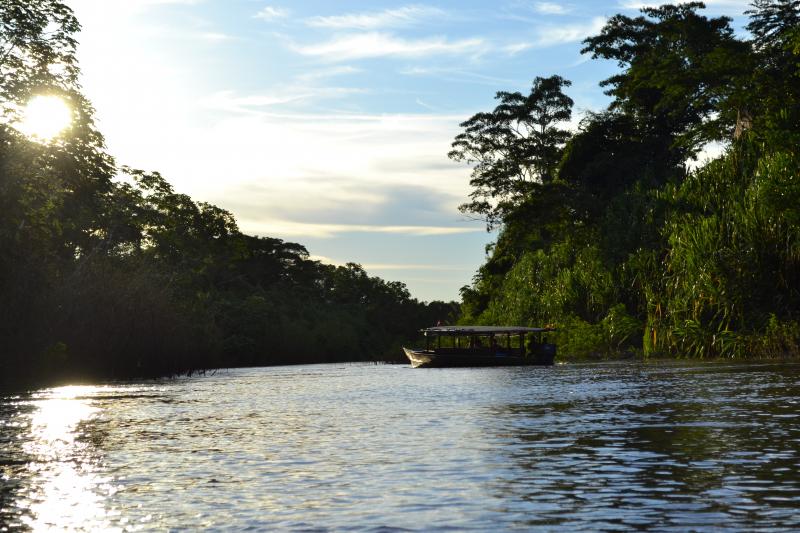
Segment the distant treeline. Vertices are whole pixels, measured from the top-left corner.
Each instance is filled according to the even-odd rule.
[[[457,303],[422,303],[412,298],[404,285],[369,276],[359,265],[334,266],[311,260],[304,246],[275,239],[241,234],[231,213],[176,192],[158,173],[118,167],[104,148],[103,138],[93,124],[91,104],[80,93],[75,35],[80,26],[68,6],[53,0],[4,0],[0,6],[0,103],[4,120],[0,127],[0,382],[80,378],[118,378],[165,375],[209,368],[251,365],[371,360],[401,356],[400,346],[422,327],[457,316]],[[32,95],[58,95],[72,106],[75,121],[68,133],[53,143],[36,143],[10,127]]]
[[[755,0],[747,14],[749,38],[737,38],[727,17],[709,18],[701,14],[702,2],[642,9],[640,17],[613,16],[598,35],[585,39],[583,52],[595,59],[617,62],[619,72],[601,83],[613,100],[605,111],[587,114],[573,133],[558,126],[571,118],[573,102],[564,92],[571,83],[557,76],[535,79],[530,94],[499,92],[495,110],[478,114],[462,124],[463,131],[455,140],[450,158],[473,165],[471,200],[461,210],[501,230],[472,286],[462,288],[463,323],[557,325],[560,353],[581,356],[637,352],[692,357],[776,357],[800,355],[800,23],[800,0]],[[724,153],[710,162],[703,159],[706,146],[722,146]],[[686,164],[700,157],[693,171]]]

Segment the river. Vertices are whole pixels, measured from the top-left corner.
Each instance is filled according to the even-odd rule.
[[[622,530],[800,529],[800,365],[639,363],[493,369],[411,369],[407,366],[333,365],[239,369],[174,380],[63,387],[0,396],[0,529],[47,529],[126,530],[185,528],[378,531],[393,530]]]

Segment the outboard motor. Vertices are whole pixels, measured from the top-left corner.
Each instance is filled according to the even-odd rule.
[[[553,364],[556,354],[556,346],[557,345],[545,342],[544,343],[536,344],[533,356],[537,364],[544,364],[549,365]]]

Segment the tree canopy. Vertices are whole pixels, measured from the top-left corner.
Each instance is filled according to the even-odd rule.
[[[498,92],[495,98],[501,102],[491,113],[478,113],[460,125],[465,130],[455,138],[449,157],[455,161],[474,165],[470,182],[474,188],[470,202],[459,207],[462,212],[482,217],[490,228],[494,226],[528,194],[535,184],[546,184],[552,182],[563,144],[570,134],[560,127],[571,118],[573,101],[562,92],[571,82],[558,76],[546,78],[538,77],[534,80],[530,94]]]
[[[705,7],[701,1],[643,9],[640,17],[617,15],[609,20],[599,35],[587,38],[582,52],[597,58],[615,60],[622,71],[600,83],[614,99],[610,109],[620,111],[638,122],[652,139],[660,138],[664,144],[662,150],[668,150],[677,161],[693,155],[708,141],[730,139],[736,120],[736,113],[744,104],[747,73],[753,69],[753,58],[749,51],[749,45],[735,37],[728,17],[707,18],[697,12]]]
[[[561,353],[583,356],[631,352],[697,357],[800,356],[800,297],[797,182],[799,133],[800,1],[756,0],[748,13],[750,38],[736,36],[729,17],[704,17],[702,2],[642,8],[640,16],[614,15],[597,35],[585,39],[583,52],[597,59],[616,61],[620,71],[601,83],[613,99],[606,110],[585,114],[576,130],[558,136],[557,163],[544,167],[512,154],[526,154],[535,144],[524,137],[484,133],[483,125],[497,123],[497,110],[466,121],[453,147],[494,157],[458,159],[475,162],[471,211],[492,214],[501,232],[470,287],[462,288],[464,323],[557,325]],[[548,177],[514,190],[513,200],[497,206],[476,201],[501,196],[486,185],[526,175]],[[726,152],[717,158],[688,171],[688,164],[712,141],[722,142]],[[511,160],[513,172],[491,174],[485,170]],[[472,141],[488,135],[493,144]]]
[[[0,106],[5,120],[0,124],[0,345],[0,381],[155,376],[226,366],[390,359],[402,357],[401,344],[438,320],[452,320],[458,309],[455,303],[416,301],[403,284],[371,276],[358,265],[333,266],[312,260],[304,246],[274,238],[242,234],[231,212],[177,192],[161,174],[117,165],[94,124],[92,107],[80,92],[76,34],[80,27],[70,8],[56,0],[8,0],[0,3]],[[57,96],[70,104],[73,122],[69,129],[50,142],[36,142],[14,128],[26,103],[37,94]]]

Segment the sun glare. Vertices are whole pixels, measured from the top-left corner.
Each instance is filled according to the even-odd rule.
[[[19,505],[27,507],[30,513],[21,518],[29,528],[35,531],[80,530],[108,530],[108,512],[105,506],[107,496],[115,491],[110,478],[104,475],[96,456],[97,451],[80,428],[84,424],[88,424],[100,414],[91,397],[101,391],[99,387],[83,386],[69,386],[42,391],[33,402],[37,409],[30,416],[30,433],[23,446],[26,455],[31,457],[27,477],[33,482],[29,494]]]
[[[23,112],[23,119],[19,129],[25,134],[38,140],[49,141],[53,139],[69,126],[72,120],[71,109],[63,99],[53,96],[37,96],[29,101]]]

